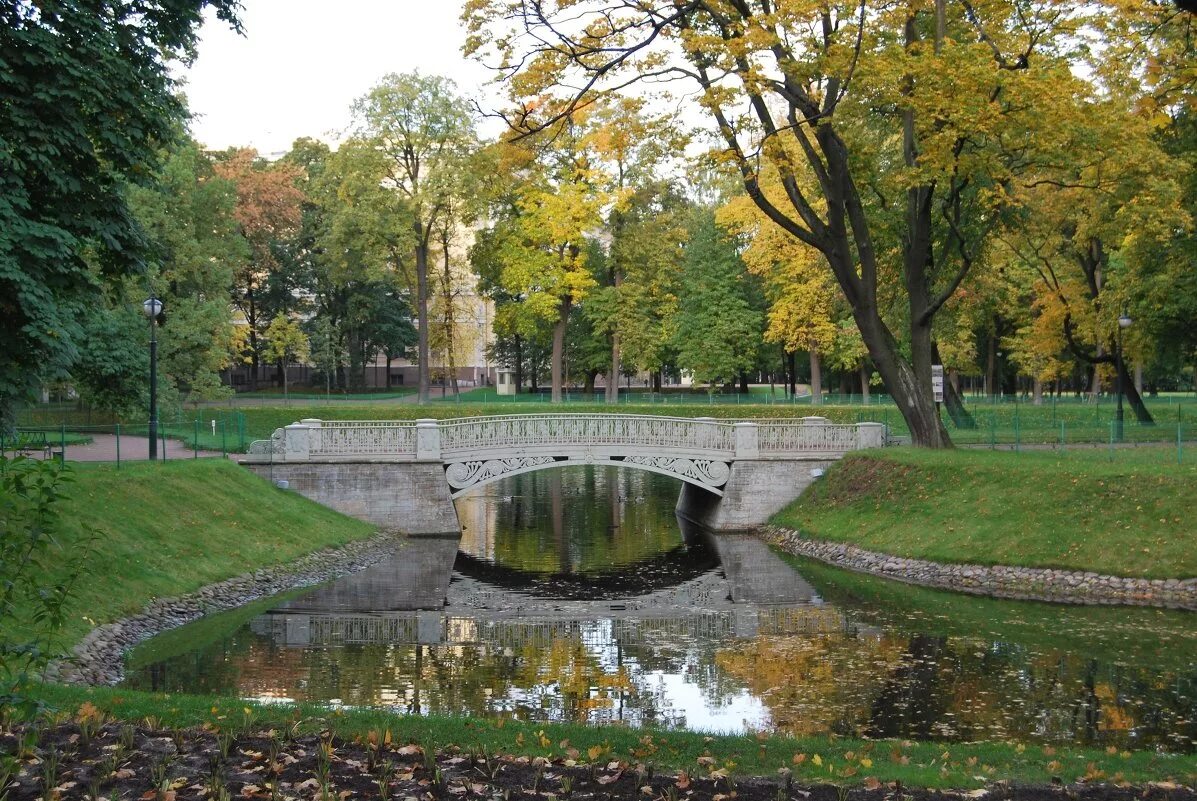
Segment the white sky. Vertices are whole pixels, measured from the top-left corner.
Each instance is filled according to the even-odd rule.
[[[459,19],[462,0],[254,0],[243,0],[242,24],[246,35],[240,37],[210,15],[202,29],[197,61],[184,74],[185,90],[193,114],[192,133],[201,144],[214,149],[250,145],[266,156],[286,151],[297,137],[308,136],[335,143],[350,121],[350,105],[389,72],[419,71],[453,78],[463,96],[478,100],[488,110],[500,105],[494,87],[483,87],[491,75],[484,67],[460,54],[465,31]]]

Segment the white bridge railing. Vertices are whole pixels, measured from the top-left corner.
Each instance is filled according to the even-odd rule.
[[[837,454],[885,445],[886,427],[878,423],[834,424],[821,417],[790,419],[729,420],[615,414],[548,414],[495,416],[441,420],[391,421],[329,421],[306,419],[276,431],[271,439],[252,443],[248,461],[294,462],[371,460],[380,461],[454,461],[534,454],[565,455],[581,452],[599,457],[639,455],[675,455],[730,461],[741,459],[786,459]]]

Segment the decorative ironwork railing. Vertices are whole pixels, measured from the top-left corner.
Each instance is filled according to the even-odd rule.
[[[341,456],[352,455],[375,456],[409,456],[414,458],[416,451],[415,423],[410,421],[321,421],[318,427],[310,427],[309,432],[309,454],[315,456]]]
[[[836,454],[885,444],[885,427],[877,423],[831,424],[822,418],[733,420],[616,414],[551,414],[494,416],[443,420],[389,421],[336,421],[304,420],[276,431],[271,439],[251,444],[249,455],[287,461],[355,457],[450,461],[475,458],[494,459],[532,454],[567,455],[573,450],[606,449],[608,454],[630,458],[664,457],[724,461],[735,459],[780,458]]]
[[[858,424],[807,423],[790,420],[756,420],[758,447],[761,455],[820,453],[841,453],[862,447]]]
[[[441,454],[468,453],[497,448],[521,448],[551,445],[560,445],[576,447],[619,446],[680,449],[725,456],[733,455],[735,446],[733,425],[725,422],[656,416],[594,414],[590,415],[516,415],[439,421]]]

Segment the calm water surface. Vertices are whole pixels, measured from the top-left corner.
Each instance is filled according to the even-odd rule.
[[[574,467],[527,474],[489,485],[458,501],[462,539],[407,540],[391,557],[352,577],[203,621],[154,639],[131,655],[127,687],[388,707],[415,713],[490,715],[549,721],[614,722],[720,731],[767,731],[967,740],[1008,738],[1194,751],[1197,739],[1197,615],[1184,612],[1006,602],[924,590],[780,558],[751,537],[705,535],[681,525],[672,512],[680,484],[663,476],[615,468]]]

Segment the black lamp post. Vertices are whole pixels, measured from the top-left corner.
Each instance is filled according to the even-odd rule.
[[[157,458],[157,436],[158,420],[156,374],[157,349],[156,330],[157,319],[163,308],[162,301],[152,296],[143,302],[143,310],[150,322],[150,380],[149,425],[148,429],[149,439],[148,459],[154,462]]]
[[[1118,319],[1116,364],[1117,378],[1117,403],[1115,423],[1115,439],[1119,442],[1123,441],[1124,433],[1124,420],[1123,397],[1124,393],[1123,376],[1125,368],[1123,358],[1123,341],[1122,332],[1132,324],[1132,318],[1124,311]]]

